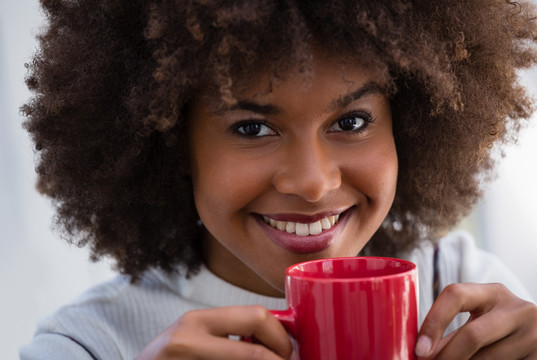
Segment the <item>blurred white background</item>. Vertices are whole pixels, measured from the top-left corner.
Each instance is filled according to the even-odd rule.
[[[51,230],[52,209],[49,201],[38,194],[34,189],[35,177],[32,146],[28,136],[21,127],[22,120],[18,108],[30,97],[23,80],[26,73],[23,63],[28,62],[36,47],[35,38],[42,20],[36,0],[0,0],[0,292],[0,359],[16,359],[18,346],[30,340],[38,320],[92,285],[113,276],[107,264],[93,264],[88,261],[87,251],[70,246],[59,239]],[[537,116],[532,125],[522,136],[518,145],[510,149],[499,170],[497,180],[488,187],[486,196],[470,219],[464,226],[475,234],[480,246],[497,254],[521,280],[537,300],[537,222],[534,218],[537,198]],[[524,74],[524,80],[537,96],[537,70]]]

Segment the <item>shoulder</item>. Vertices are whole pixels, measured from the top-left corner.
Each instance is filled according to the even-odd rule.
[[[154,270],[146,273],[138,283],[131,283],[127,276],[119,276],[110,281],[94,287],[41,321],[31,344],[21,349],[21,354],[34,353],[43,349],[50,353],[57,352],[67,354],[81,352],[89,357],[122,359],[132,358],[155,336],[167,327],[182,313],[182,304],[177,284],[177,276],[170,275]]]
[[[436,267],[437,274],[441,289],[452,283],[462,283],[466,282],[481,283],[502,283],[518,296],[531,301],[531,296],[515,276],[502,262],[497,256],[476,246],[475,240],[467,231],[457,230],[442,237],[436,245],[426,244],[414,250],[411,254],[418,264],[426,269],[427,276],[432,277]],[[436,265],[434,262],[435,250],[437,254]]]
[[[462,283],[466,282],[479,283],[501,283],[519,297],[531,301],[532,299],[528,292],[507,267],[500,261],[498,257],[477,247],[473,238],[470,234],[464,231],[454,231],[441,238],[436,244],[425,242],[406,254],[401,254],[402,257],[415,263],[418,267],[419,279],[419,304],[420,310],[419,317],[421,323],[435,300],[435,282],[439,291],[453,283]],[[461,317],[458,321],[459,326],[465,320]]]
[[[439,269],[441,273],[442,282],[444,286],[456,282],[493,283],[501,283],[508,288],[516,295],[524,299],[532,301],[530,294],[528,292],[508,267],[495,255],[476,246],[475,242],[471,235],[463,231],[457,231],[443,238],[439,244]]]

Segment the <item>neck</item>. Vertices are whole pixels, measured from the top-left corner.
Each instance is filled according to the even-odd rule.
[[[208,269],[214,274],[229,283],[233,285],[252,292],[262,295],[282,298],[285,296],[283,292],[273,287],[230,252],[205,230],[203,234],[204,254],[204,261]]]

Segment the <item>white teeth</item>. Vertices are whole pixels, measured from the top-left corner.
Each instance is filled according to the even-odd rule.
[[[338,218],[339,220],[339,215],[335,215],[333,216],[329,216],[328,218],[330,222],[330,224],[333,226],[336,222],[337,224]]]
[[[301,236],[305,236],[309,235],[309,228],[308,224],[296,223],[296,235]]]
[[[323,230],[330,229],[332,225],[329,219],[328,218],[325,218],[321,219],[321,225]]]
[[[263,218],[264,222],[277,229],[281,231],[285,231],[289,233],[294,233],[299,236],[317,235],[321,233],[325,230],[329,229],[337,223],[339,219],[339,215],[334,215],[323,218],[316,222],[307,224],[303,223],[280,221],[275,220],[264,215]]]
[[[321,221],[317,221],[317,222],[309,224],[309,234],[312,235],[317,235],[321,233],[322,231]]]
[[[277,230],[284,231],[286,228],[287,223],[282,221],[277,221],[276,223],[276,227],[279,229]]]
[[[292,222],[287,222],[286,229],[287,232],[290,233],[295,233],[296,229],[296,223]]]

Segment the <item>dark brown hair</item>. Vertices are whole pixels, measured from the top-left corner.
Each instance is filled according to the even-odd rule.
[[[106,255],[116,259],[118,270],[136,277],[151,265],[171,271],[181,264],[193,271],[201,262],[200,231],[187,167],[187,106],[200,91],[210,89],[226,103],[233,102],[233,94],[242,77],[253,75],[268,64],[276,78],[294,63],[302,64],[307,72],[312,43],[336,57],[362,63],[375,70],[390,89],[395,139],[400,163],[396,198],[387,218],[368,245],[365,253],[388,254],[409,249],[425,238],[434,240],[470,210],[480,196],[482,185],[494,166],[493,145],[512,142],[523,122],[531,116],[532,104],[517,78],[517,71],[537,63],[535,10],[528,4],[503,0],[323,1],[110,0],[40,0],[48,22],[39,37],[40,47],[29,66],[27,83],[34,95],[22,109],[26,116],[25,126],[35,142],[39,191],[51,197],[57,210],[56,223],[67,239],[81,246],[90,245],[94,260]]]

